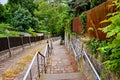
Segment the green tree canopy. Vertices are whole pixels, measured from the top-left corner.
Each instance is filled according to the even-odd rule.
[[[0,3],[0,22],[4,22],[5,20],[5,15],[4,14],[5,10],[4,6]]]
[[[39,18],[37,19],[39,19],[41,23],[41,27],[45,27],[48,26],[48,31],[53,35],[62,35],[60,36],[64,35],[64,31],[65,23],[67,22],[65,22],[68,17],[68,11],[67,13],[68,7],[68,6],[64,4],[59,3],[58,5],[53,5],[57,2],[55,1],[56,2],[51,2],[49,3],[43,0],[40,1],[42,2],[40,2],[38,7],[34,12],[35,16]]]
[[[8,0],[8,4],[10,5],[11,9],[12,12],[16,11],[20,6],[23,8],[28,9],[31,14],[33,15],[33,12],[36,6],[35,5],[34,0]]]
[[[18,30],[20,31],[24,31],[29,29],[30,27],[36,30],[38,30],[35,28],[38,28],[38,20],[36,18],[32,17],[31,13],[27,10],[23,8],[19,8],[18,10],[14,12],[14,16],[13,16],[11,24]]]

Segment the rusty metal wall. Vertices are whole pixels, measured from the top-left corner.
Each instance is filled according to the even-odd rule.
[[[83,26],[81,22],[80,23],[80,19],[81,18],[77,17],[73,19],[72,26],[73,26],[72,29],[73,27],[73,32],[77,33],[78,34],[82,34],[82,30]]]
[[[108,18],[106,15],[109,13],[116,11],[115,10],[115,8],[111,6],[112,0],[109,0],[107,1],[92,9],[88,11],[87,12],[87,29],[86,27],[87,31],[87,35],[88,34],[97,38],[100,40],[105,40],[106,38],[106,34],[99,30],[97,29],[102,28],[106,26],[110,24],[108,23],[104,23],[100,24],[100,22]],[[94,29],[93,31],[88,29],[91,27]]]
[[[101,20],[102,22],[103,20],[109,18],[106,16],[109,12],[110,13],[115,11],[115,7],[113,7],[111,6],[112,0],[107,0],[107,1],[103,3],[98,6],[87,11],[87,16],[86,29],[86,33],[90,36],[98,38],[100,40],[105,40],[106,38],[106,34],[99,30],[97,29],[102,28],[106,26],[110,24],[108,23],[106,23],[100,24]],[[78,34],[82,34],[82,30],[83,26],[81,22],[80,23],[80,19],[81,18],[78,17],[74,18],[72,24],[72,28],[73,32],[77,33]],[[94,30],[89,30],[90,27],[94,28],[92,29]]]

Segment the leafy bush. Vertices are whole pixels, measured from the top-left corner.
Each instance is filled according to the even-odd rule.
[[[5,20],[5,15],[4,12],[5,14],[5,9],[3,5],[0,3],[0,22],[4,22]]]
[[[36,32],[34,32],[34,29],[30,28],[27,30],[25,31],[29,33],[33,36],[37,36]]]
[[[92,54],[97,54],[97,48],[99,47],[99,43],[101,43],[96,39],[91,39],[91,40],[87,42],[87,46],[89,50],[90,50]]]
[[[108,59],[110,54],[111,54],[111,49],[106,49],[106,47],[108,44],[108,42],[104,41],[100,41],[96,39],[91,39],[91,40],[87,42],[87,44],[88,50],[93,54],[91,55],[95,55],[97,59],[98,55],[98,54],[101,55],[100,58],[100,60],[104,61]],[[99,51],[100,51],[101,54],[99,54]],[[109,43],[110,43],[110,42],[109,41]]]
[[[101,54],[101,58],[102,62],[103,62],[108,59],[110,54],[111,54],[111,49],[107,49],[106,46],[111,42],[101,41],[99,44],[98,49],[97,47],[98,52],[99,50]]]
[[[0,26],[0,37],[13,36],[19,36],[19,35],[16,31],[12,31],[14,30],[12,26],[10,26],[10,24],[1,23]]]
[[[37,30],[38,24],[38,20],[36,18],[32,17],[31,13],[26,9],[22,8],[19,8],[18,10],[14,12],[14,15],[12,19],[11,24],[19,31],[24,31],[30,28],[31,27],[36,30]]]
[[[107,50],[110,50],[110,53],[108,54],[109,58],[103,63],[106,65],[107,69],[115,72],[120,73],[120,14],[119,10],[120,6],[119,7],[120,3],[119,4],[118,0],[114,0],[113,3],[114,6],[117,6],[116,10],[118,11],[111,13],[110,12],[107,16],[111,17],[110,18],[101,22],[101,23],[110,22],[110,24],[104,28],[102,28],[102,31],[107,34],[106,37],[107,39],[108,37],[111,41],[110,43],[109,41],[105,47],[101,47],[101,50],[99,51],[104,52]]]

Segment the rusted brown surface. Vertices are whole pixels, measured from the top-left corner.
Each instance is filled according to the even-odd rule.
[[[81,22],[79,17],[77,17],[73,19],[73,25],[72,23],[73,28],[72,26],[73,30],[73,32],[74,32],[78,34],[82,34],[82,28],[83,26]]]
[[[106,34],[99,30],[97,29],[102,28],[108,25],[110,23],[104,23],[100,24],[100,22],[108,18],[106,15],[109,13],[114,12],[115,11],[115,7],[113,7],[111,6],[112,0],[109,0],[107,1],[92,9],[88,11],[87,12],[87,29],[86,27],[87,31],[87,34],[91,35],[99,39],[99,40],[103,40],[107,38],[105,38]],[[93,31],[88,29],[91,27],[94,29]]]
[[[87,23],[86,28],[86,33],[91,36],[94,37],[98,38],[100,40],[105,40],[106,38],[106,34],[104,33],[100,30],[97,29],[102,28],[110,24],[108,23],[104,23],[100,24],[100,22],[106,19],[108,19],[107,15],[106,17],[107,14],[115,11],[115,7],[113,7],[111,6],[112,2],[112,0],[107,0],[107,1],[103,3],[98,6],[87,11],[87,20],[86,25]],[[83,26],[81,22],[79,17],[75,17],[77,18],[74,18],[72,24],[72,28],[73,32],[77,33],[78,34],[82,34],[82,30]],[[94,30],[89,30],[90,27],[94,28],[92,29]]]

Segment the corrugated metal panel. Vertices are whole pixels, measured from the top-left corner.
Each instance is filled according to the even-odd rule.
[[[80,19],[81,18],[77,17],[73,19],[73,25],[72,23],[73,28],[73,32],[77,33],[78,34],[82,34],[82,30],[83,26],[81,22],[80,23]]]
[[[115,8],[110,6],[110,5],[112,2],[113,1],[109,0],[108,1],[103,3],[96,7],[88,11],[87,12],[87,29],[86,27],[87,31],[87,34],[89,34],[99,39],[100,40],[105,40],[106,38],[105,39],[106,34],[99,30],[98,29],[98,28],[102,28],[108,25],[110,23],[106,23],[100,24],[101,20],[102,22],[103,20],[108,18],[106,15],[111,12],[114,12],[115,10]],[[94,31],[90,31],[89,28],[89,27],[93,27]]]

